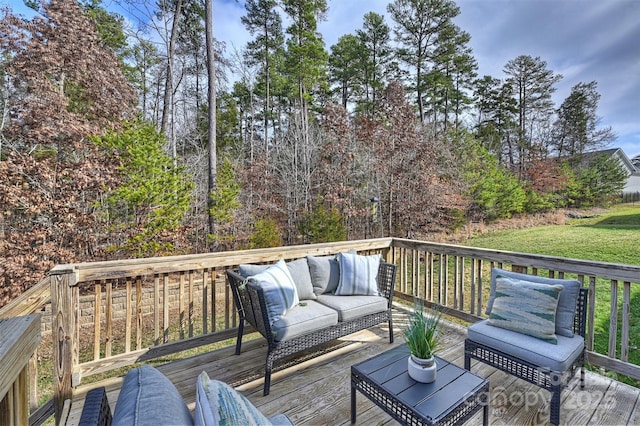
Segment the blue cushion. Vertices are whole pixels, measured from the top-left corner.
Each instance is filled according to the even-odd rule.
[[[243,395],[225,383],[217,380],[211,380],[204,370],[199,376],[196,391],[195,425],[217,426],[218,425],[271,425],[271,422]],[[169,424],[165,422],[160,424]]]
[[[502,277],[498,277],[496,281],[494,303],[489,319],[489,324],[499,327],[526,334],[555,344],[557,340],[555,333],[555,319],[559,296],[563,289],[561,285],[547,285]]]
[[[562,285],[564,288],[560,296],[556,313],[556,319],[555,330],[556,334],[568,337],[573,337],[573,327],[577,300],[581,286],[580,282],[576,280],[548,278],[513,272],[497,268],[492,268],[492,274],[490,292],[490,296],[485,313],[489,315],[491,312],[495,296],[495,287],[497,277],[515,278],[520,280],[543,284],[554,285]]]
[[[299,300],[296,287],[288,268],[282,258],[276,264],[272,265],[262,272],[258,274],[248,277],[249,280],[262,288],[264,292],[270,324],[271,326],[282,316],[286,314],[287,310],[291,309],[299,303]]]
[[[336,295],[365,295],[378,296],[377,278],[381,256],[378,254],[369,256],[365,256],[348,253],[338,253],[337,258],[340,270],[340,274],[338,286],[335,292]]]
[[[316,295],[334,292],[338,285],[340,272],[338,263],[334,256],[322,256],[318,257],[314,256],[307,256],[308,265],[313,287],[313,290]]]
[[[290,272],[297,289],[299,300],[315,300],[316,296],[314,292],[310,273],[308,263],[306,258],[301,258],[296,260],[288,262],[286,264]]]
[[[483,320],[468,327],[467,332],[469,339],[536,365],[555,371],[566,371],[582,353],[584,348],[584,339],[579,335],[569,338],[561,335],[557,336],[557,344],[555,345],[524,334],[489,325],[488,320]]]
[[[193,419],[189,410],[178,391],[171,381],[158,370],[148,365],[143,365],[129,371],[125,377],[117,400],[112,425],[123,425],[156,426],[161,424],[188,425],[193,424]]]

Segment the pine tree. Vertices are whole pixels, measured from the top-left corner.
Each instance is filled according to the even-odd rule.
[[[397,57],[414,70],[413,88],[416,94],[420,120],[424,121],[426,116],[424,95],[428,85],[427,75],[434,66],[438,48],[445,39],[440,35],[448,32],[453,24],[452,19],[461,13],[459,7],[451,0],[394,0],[394,2],[388,5],[387,9],[396,24],[394,31],[398,45]]]
[[[337,85],[336,92],[339,94],[340,104],[346,109],[353,96],[358,94],[361,90],[359,82],[364,71],[363,46],[358,38],[350,34],[341,36],[337,44],[331,47],[331,54],[328,61],[329,67],[329,81]]]
[[[357,35],[360,41],[362,47],[365,60],[361,76],[365,98],[359,104],[359,112],[370,116],[376,113],[376,105],[379,97],[379,93],[383,91],[385,87],[388,83],[392,67],[392,56],[393,52],[390,43],[390,29],[384,21],[384,16],[370,12],[365,15],[362,29],[357,30]]]
[[[511,167],[516,170],[518,176],[522,177],[527,162],[535,158],[537,152],[546,151],[546,146],[543,146],[544,141],[536,139],[537,135],[535,131],[537,125],[548,122],[553,112],[553,104],[551,96],[555,91],[554,84],[562,78],[561,74],[556,74],[547,68],[547,63],[539,57],[534,58],[530,56],[521,55],[507,63],[504,68],[504,72],[509,76],[507,82],[512,86],[518,109],[518,134],[516,148],[510,150],[509,157],[512,162]]]
[[[282,20],[276,9],[277,0],[247,0],[245,6],[248,13],[240,19],[250,33],[256,38],[248,43],[246,55],[249,64],[260,64],[259,80],[257,86],[262,88],[263,118],[263,139],[265,147],[265,152],[268,152],[269,124],[273,114],[272,109],[272,90],[271,85],[278,71],[278,57],[284,54],[284,36],[282,28]]]
[[[600,148],[613,141],[615,136],[610,126],[598,129],[599,119],[597,115],[597,109],[600,95],[597,91],[597,82],[593,81],[589,83],[579,83],[572,88],[570,94],[563,102],[557,112],[558,119],[555,123],[555,140],[554,147],[559,157],[565,155],[572,156]]]

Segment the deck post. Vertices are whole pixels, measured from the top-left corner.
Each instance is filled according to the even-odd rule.
[[[73,386],[77,385],[78,379],[74,383],[73,374],[79,363],[78,349],[79,335],[79,328],[77,323],[78,309],[78,291],[76,274],[73,269],[54,268],[50,273],[52,321],[52,338],[54,369],[54,398],[55,424],[61,424],[65,400],[73,398]]]

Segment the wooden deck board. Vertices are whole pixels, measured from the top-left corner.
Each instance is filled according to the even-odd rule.
[[[262,395],[264,362],[266,354],[264,340],[258,339],[243,343],[241,356],[234,355],[234,346],[194,357],[169,363],[158,367],[176,386],[193,411],[197,376],[204,370],[212,377],[230,383],[245,395],[267,416],[284,412],[298,425],[350,425],[350,366],[402,343],[399,331],[405,318],[399,312],[394,320],[395,342],[389,345],[387,327],[382,325],[350,335],[327,346],[323,352],[314,353],[292,366],[279,369],[272,374],[271,394],[266,397]],[[640,423],[640,390],[587,371],[585,390],[580,389],[578,373],[570,382],[562,397],[561,422],[567,425],[603,425],[607,424],[630,425]],[[548,424],[550,394],[539,388],[479,362],[472,362],[472,372],[490,380],[491,390],[490,425],[531,425]],[[449,324],[439,355],[460,366],[464,365],[464,327]],[[397,423],[388,415],[359,393],[357,393],[357,425],[384,425]],[[83,396],[89,385],[78,389],[67,424],[77,425],[80,417]],[[105,383],[112,409],[118,396],[121,378],[115,378]],[[466,424],[479,426],[482,421],[480,412]]]

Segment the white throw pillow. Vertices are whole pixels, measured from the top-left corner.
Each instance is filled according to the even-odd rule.
[[[282,317],[289,310],[299,304],[299,298],[295,284],[288,268],[284,260],[280,259],[279,261],[262,272],[252,276],[248,277],[248,280],[262,288],[264,292],[270,324],[272,325]]]
[[[378,273],[380,262],[380,254],[368,256],[346,253],[338,253],[337,258],[340,269],[340,276],[338,286],[335,293],[337,295],[379,295],[377,281]]]

